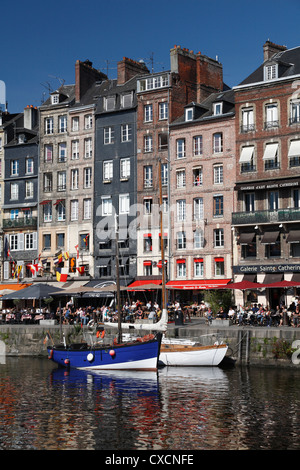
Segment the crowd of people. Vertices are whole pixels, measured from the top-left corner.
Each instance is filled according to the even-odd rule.
[[[193,317],[205,317],[206,324],[210,325],[214,319],[229,319],[231,325],[243,326],[247,325],[254,326],[290,326],[295,328],[300,327],[300,300],[297,299],[288,306],[282,305],[276,307],[275,309],[255,303],[253,305],[245,307],[241,306],[231,306],[228,310],[220,306],[218,313],[213,313],[211,307],[203,301],[199,303],[195,302],[191,304],[187,305],[176,300],[167,304],[169,320],[175,320],[180,314],[185,323],[190,322]],[[64,324],[73,324],[88,325],[91,320],[97,323],[106,322],[118,322],[118,313],[114,307],[105,305],[94,307],[90,305],[84,307],[76,306],[70,301],[63,307],[57,307],[56,311],[52,311],[49,307],[39,308],[3,308],[0,312],[0,323],[38,323],[42,319],[53,319]],[[125,301],[121,307],[121,322],[133,322],[143,320],[158,321],[161,316],[161,307],[157,302],[147,301],[134,300],[130,301]]]

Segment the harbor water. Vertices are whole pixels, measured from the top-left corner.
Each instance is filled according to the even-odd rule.
[[[58,369],[53,363],[45,358],[7,357],[0,365],[0,450],[95,450],[134,451],[151,450],[155,451],[190,450],[295,450],[300,448],[300,369],[287,370],[270,368],[236,367],[228,369],[214,368],[164,368],[156,372],[88,372]]]

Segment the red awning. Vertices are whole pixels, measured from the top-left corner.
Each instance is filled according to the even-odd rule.
[[[224,286],[228,284],[230,281],[230,279],[220,279],[218,280],[212,279],[210,280],[198,280],[176,281],[169,281],[166,285],[167,288],[171,289],[194,290],[213,289],[221,287],[219,286]]]
[[[152,261],[148,260],[147,260],[143,262],[143,265],[146,266],[151,266],[152,265]]]
[[[141,291],[142,290],[146,290],[155,288],[156,285],[158,289],[159,287],[162,283],[162,280],[155,280],[149,279],[147,280],[139,280],[135,281],[126,288],[129,290],[137,290]]]
[[[44,205],[49,203],[52,201],[50,200],[45,200],[41,202],[40,201],[40,205]]]

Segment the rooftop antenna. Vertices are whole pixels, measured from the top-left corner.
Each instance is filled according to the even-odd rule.
[[[61,86],[63,86],[65,82],[65,79],[62,79],[62,78],[50,75],[48,76],[55,79],[56,79],[60,82]]]

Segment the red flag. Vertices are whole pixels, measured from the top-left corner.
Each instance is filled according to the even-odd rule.
[[[75,248],[77,252],[77,259],[79,259],[79,252],[78,245],[76,245]]]
[[[84,266],[81,266],[76,268],[78,272],[82,275],[84,272]]]

